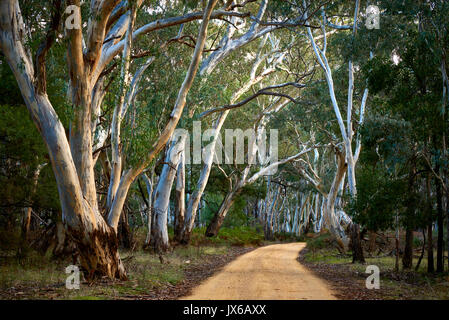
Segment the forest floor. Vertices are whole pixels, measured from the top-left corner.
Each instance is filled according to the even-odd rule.
[[[337,249],[327,246],[316,248],[311,243],[315,240],[310,240],[307,246],[300,254],[298,261],[305,266],[312,272],[329,283],[335,294],[338,299],[377,300],[425,300],[429,299],[438,300],[449,300],[449,276],[448,272],[437,274],[430,274],[426,272],[427,262],[426,258],[423,258],[418,271],[405,271],[403,270],[395,271],[395,257],[390,255],[373,256],[366,252],[365,253],[366,264],[352,264],[352,253],[343,254],[339,253]],[[366,278],[372,273],[366,273],[366,268],[370,265],[375,265],[379,267],[380,271],[380,289],[366,289]],[[415,266],[418,259],[414,259],[414,268]]]
[[[0,300],[8,299],[75,299],[88,300],[121,299],[145,300],[160,299],[175,299],[189,294],[191,289],[218,271],[225,265],[239,256],[261,246],[273,243],[265,241],[262,233],[254,227],[241,226],[234,228],[223,227],[217,237],[209,238],[204,236],[205,228],[196,228],[192,235],[191,244],[187,246],[176,246],[169,252],[163,255],[161,260],[159,255],[144,250],[120,250],[120,254],[129,278],[129,281],[112,281],[104,280],[89,284],[81,279],[80,290],[67,290],[65,283],[69,275],[65,273],[66,267],[73,264],[72,257],[54,259],[51,254],[52,249],[51,245],[45,254],[38,253],[35,249],[28,248],[24,251],[16,244],[1,243],[0,250]],[[132,248],[142,248],[146,235],[144,229],[134,234]],[[276,242],[293,240],[283,235],[279,235]],[[18,251],[27,253],[18,255]],[[169,230],[172,238],[172,230]]]
[[[177,247],[170,253],[164,255],[162,264],[158,255],[142,251],[129,252],[123,251],[121,255],[129,277],[129,281],[114,281],[104,280],[91,284],[81,281],[80,290],[68,290],[65,285],[66,277],[65,268],[72,263],[70,259],[64,260],[52,260],[46,257],[32,256],[19,262],[13,258],[9,259],[0,258],[0,300],[35,299],[63,299],[86,300],[123,299],[138,300],[157,300],[176,299],[189,293],[192,288],[219,270],[225,265],[237,257],[254,249],[254,247],[247,247],[224,245],[199,245],[188,247]]]
[[[298,253],[305,247],[306,243],[290,243],[286,244],[276,244],[259,248],[240,257],[226,266],[219,272],[194,289],[192,294],[181,299],[189,300],[328,300],[335,299],[333,292],[326,283],[297,261]]]

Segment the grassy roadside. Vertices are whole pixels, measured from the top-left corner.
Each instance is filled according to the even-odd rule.
[[[369,299],[406,300],[441,299],[445,300],[449,299],[449,275],[447,271],[442,274],[430,274],[426,272],[427,261],[424,257],[418,271],[395,271],[395,257],[383,255],[379,256],[370,256],[366,254],[366,264],[352,264],[351,252],[342,255],[333,245],[327,233],[315,238],[307,240],[307,248],[301,253],[299,258],[302,263],[319,276],[327,280],[337,293],[338,297],[342,299]],[[375,265],[379,267],[380,273],[380,289],[367,289],[365,284],[366,278],[370,275],[365,273],[367,265]],[[414,259],[415,266],[418,259]]]
[[[90,285],[82,281],[79,290],[68,290],[65,286],[66,277],[65,268],[73,263],[71,258],[55,260],[48,253],[43,256],[34,251],[29,252],[27,256],[17,260],[14,252],[0,252],[0,299],[85,299],[89,300],[100,299],[175,299],[180,296],[187,294],[192,287],[215,272],[238,256],[267,243],[263,241],[263,235],[254,228],[241,227],[234,229],[223,228],[216,238],[206,238],[202,229],[194,230],[191,246],[179,246],[163,256],[163,263],[160,259],[159,255],[142,250],[128,251],[121,250],[121,256],[129,277],[129,281],[115,281],[103,280]]]

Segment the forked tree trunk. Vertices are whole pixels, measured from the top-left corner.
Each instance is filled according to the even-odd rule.
[[[352,147],[353,130],[352,119],[352,115],[354,83],[354,67],[351,58],[348,62],[349,76],[347,98],[348,96],[347,113],[347,125],[345,126],[343,118],[341,114],[335,92],[334,82],[331,69],[326,54],[326,40],[324,40],[324,50],[321,50],[317,45],[310,27],[307,27],[308,36],[313,48],[318,61],[325,73],[326,80],[328,85],[329,93],[340,130],[342,139],[345,147],[346,160],[348,179],[348,184],[351,196],[356,197],[356,191],[355,166],[357,162],[361,146],[360,139],[358,139],[355,155],[353,154]],[[360,1],[358,0],[355,3],[353,26],[353,37],[355,37],[357,30],[357,24],[360,5]],[[359,124],[363,123],[364,112],[368,94],[368,88],[365,88],[360,109],[360,119]],[[360,241],[356,240],[361,236],[354,234],[360,230],[360,226],[349,226],[351,231],[350,233],[353,241],[353,245],[358,246]],[[363,250],[361,246],[353,250],[353,260],[356,261],[363,258],[355,256],[360,253],[363,255]],[[324,32],[324,38],[327,37],[324,24],[322,28]],[[307,19],[308,13],[306,9],[305,14]],[[325,15],[324,9],[323,14]]]
[[[14,74],[29,112],[47,147],[55,176],[62,210],[62,221],[70,236],[77,245],[80,253],[80,261],[88,280],[105,276],[112,278],[126,279],[126,275],[118,252],[117,227],[126,197],[131,184],[151,162],[170,138],[178,123],[186,102],[187,95],[192,85],[202,56],[207,34],[207,27],[217,0],[210,0],[201,16],[202,21],[194,53],[188,70],[169,120],[148,155],[136,168],[132,168],[123,173],[106,222],[100,213],[97,201],[92,150],[92,90],[104,68],[123,48],[118,43],[112,51],[107,48],[102,52],[108,19],[119,0],[105,2],[100,6],[91,6],[91,13],[97,18],[88,20],[89,29],[85,43],[82,30],[78,28],[66,30],[68,41],[67,62],[70,78],[70,89],[74,113],[70,134],[70,144],[67,138],[65,130],[46,93],[45,64],[45,57],[58,32],[54,30],[48,34],[34,64],[24,38],[26,33],[18,0],[1,0],[0,5],[0,48]],[[81,10],[76,10],[75,14],[81,22]],[[70,2],[79,8],[80,0]]]

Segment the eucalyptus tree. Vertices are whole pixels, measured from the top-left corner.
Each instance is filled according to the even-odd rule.
[[[291,44],[281,47],[280,42],[274,34],[274,31],[294,25],[297,26],[304,25],[307,19],[303,17],[288,18],[281,23],[267,20],[263,21],[268,14],[275,16],[279,14],[275,9],[267,13],[272,7],[277,5],[273,1],[263,0],[260,3],[257,15],[253,17],[252,23],[247,27],[245,26],[238,28],[231,24],[227,29],[219,43],[219,49],[211,53],[208,58],[204,61],[200,69],[200,73],[203,79],[209,76],[225,58],[236,52],[240,49],[257,39],[262,38],[261,43],[253,60],[253,64],[249,72],[249,80],[245,82],[237,89],[233,93],[229,99],[229,103],[228,108],[218,108],[207,111],[201,115],[204,115],[220,111],[219,115],[213,125],[214,134],[210,143],[202,150],[206,157],[196,187],[189,200],[187,205],[185,226],[182,230],[179,238],[181,242],[188,243],[192,232],[199,203],[208,182],[209,177],[214,159],[214,153],[221,130],[232,108],[238,107],[246,103],[255,98],[255,96],[251,97],[247,100],[237,103],[238,99],[244,95],[256,85],[276,71],[278,66],[282,64],[285,56]],[[240,29],[244,31],[243,35],[236,37],[236,34]],[[232,17],[230,21],[235,22],[239,17]],[[268,51],[265,47],[271,48]],[[259,72],[260,67],[264,68]],[[260,91],[259,94],[266,94]],[[270,41],[267,41],[267,36]]]
[[[208,181],[214,158],[217,160],[216,149],[221,147],[221,145],[217,146],[221,129],[227,118],[231,109],[238,107],[255,98],[254,96],[241,102],[237,102],[238,99],[256,85],[261,82],[275,72],[278,65],[281,64],[286,54],[279,47],[279,42],[275,43],[271,41],[271,48],[264,53],[267,40],[267,36],[265,36],[260,43],[259,50],[254,59],[249,78],[232,96],[230,100],[230,104],[224,107],[219,107],[206,111],[201,114],[202,117],[214,113],[220,114],[214,125],[214,134],[211,142],[203,151],[206,156],[202,170],[198,182],[197,188],[190,199],[187,209],[187,215],[188,219],[186,223],[182,238],[185,243],[189,242],[190,235],[193,229],[193,223],[195,218],[197,207]],[[228,202],[226,211],[230,208],[231,202]],[[262,67],[262,70],[258,70]]]
[[[249,138],[247,163],[243,167],[241,174],[237,176],[236,180],[232,183],[229,191],[216,214],[215,214],[206,231],[206,236],[216,236],[225,218],[237,195],[242,191],[244,187],[253,183],[258,179],[264,176],[272,174],[278,166],[294,161],[296,161],[309,152],[313,150],[316,146],[304,143],[296,154],[285,158],[279,161],[273,158],[275,150],[270,146],[269,152],[259,147],[264,144],[264,140],[266,137],[266,125],[270,116],[281,110],[289,104],[290,100],[274,99],[256,118],[253,125],[255,136]],[[262,160],[260,167],[259,165],[254,174],[250,172],[253,171],[257,155],[259,156],[259,161]],[[298,84],[298,88],[303,85]]]
[[[318,46],[313,33],[311,27],[307,27],[307,35],[319,64],[323,70],[328,87],[333,109],[339,126],[341,137],[344,146],[345,162],[341,164],[346,167],[347,173],[343,172],[335,177],[343,180],[346,173],[348,182],[348,186],[351,196],[355,197],[357,193],[355,174],[355,166],[359,158],[361,145],[360,137],[357,138],[355,151],[353,151],[353,138],[354,134],[353,127],[353,110],[354,88],[354,68],[352,56],[348,61],[348,79],[347,106],[347,124],[345,125],[340,109],[339,103],[336,96],[332,68],[326,55],[327,47],[326,25],[339,29],[352,29],[353,38],[356,35],[359,23],[360,0],[355,1],[354,17],[351,26],[329,24],[324,7],[321,8],[321,20],[320,27],[323,39],[322,44],[322,48]],[[361,245],[359,225],[350,223],[349,227],[351,231],[351,242],[354,262],[359,261],[363,263],[364,259]],[[368,88],[365,88],[359,110],[360,117],[359,124],[363,123],[365,108],[368,95]],[[306,17],[310,14],[308,6],[304,0],[302,11]]]
[[[233,37],[238,28],[234,23],[236,23],[236,17],[231,18],[232,24],[228,26],[220,42],[217,50],[212,52],[202,65],[200,71],[202,77],[202,81],[206,81],[208,76],[218,65],[222,61],[233,52],[239,49],[257,39],[263,37],[261,45],[261,49],[264,47],[268,34],[276,28],[270,26],[261,28],[258,21],[265,15],[268,1],[264,0],[260,3],[256,19],[256,21],[252,22],[248,30],[241,36],[237,38]],[[204,191],[206,187],[212,166],[216,146],[221,129],[230,111],[224,110],[213,125],[214,133],[211,143],[201,153],[205,155],[203,167],[195,190],[189,198],[185,213],[178,212],[182,218],[176,222],[179,224],[182,219],[182,225],[178,226],[175,236],[178,241],[184,243],[188,243],[192,232],[199,204]],[[262,57],[259,55],[255,61],[250,75],[250,79],[245,85],[234,93],[231,98],[231,104],[233,103],[256,83],[260,82],[263,78],[275,71],[274,67],[268,68],[256,76],[257,69],[269,55],[269,52]],[[274,48],[271,52],[272,55],[279,51],[279,48]],[[167,183],[164,181],[159,181],[159,183]],[[166,169],[167,164],[163,167]],[[241,29],[245,28],[242,25]],[[169,192],[170,188],[166,190]]]
[[[204,111],[201,115],[203,117],[216,113],[220,113],[227,116],[229,112],[234,109],[241,108],[249,103],[256,101],[260,104],[264,97],[272,97],[268,107],[263,107],[259,115],[254,118],[254,122],[252,126],[255,132],[254,139],[249,138],[247,165],[243,166],[241,174],[233,184],[233,185],[208,227],[206,235],[211,236],[215,236],[222,224],[237,195],[239,195],[245,186],[252,183],[262,176],[269,172],[265,164],[261,164],[259,168],[260,172],[255,174],[251,177],[250,173],[253,171],[257,152],[259,153],[259,159],[266,159],[266,155],[258,147],[265,136],[265,128],[267,123],[272,115],[286,107],[290,101],[297,102],[291,95],[296,93],[297,89],[302,89],[305,85],[299,82],[307,79],[313,71],[308,69],[308,65],[303,66],[303,70],[295,70],[297,73],[289,69],[288,65],[292,64],[291,60],[287,64],[283,61],[286,55],[292,47],[294,40],[283,50],[278,49],[279,44],[274,45],[270,53],[264,54],[260,51],[256,56],[249,81],[238,91],[239,95],[245,92],[253,85],[257,85],[260,89],[238,102]],[[258,70],[264,58],[270,57],[272,54],[271,62],[258,74]],[[290,157],[280,161],[283,163],[294,161],[304,154],[300,152],[300,155]],[[275,81],[279,81],[280,76],[288,81],[286,82],[269,85]],[[271,35],[269,36],[273,46],[273,40],[277,41],[275,37]],[[277,68],[278,72],[274,73]]]
[[[33,57],[27,41],[30,34],[30,26],[25,25],[18,0],[7,0],[0,3],[0,48],[15,76],[32,119],[38,128],[47,147],[58,187],[64,225],[79,248],[81,262],[88,278],[105,275],[114,278],[125,278],[126,274],[118,254],[116,230],[124,202],[131,183],[136,179],[161,150],[169,139],[177,124],[186,102],[186,97],[191,87],[200,62],[207,35],[207,27],[210,19],[241,14],[224,10],[212,11],[218,1],[209,1],[204,9],[179,16],[160,18],[132,31],[129,27],[132,23],[132,13],[142,6],[143,1],[91,1],[88,8],[84,7],[87,15],[82,14],[80,0],[68,1],[67,5],[72,5],[71,17],[72,27],[65,30],[67,42],[67,55],[66,64],[69,76],[69,89],[73,113],[69,138],[46,92],[46,57],[53,44],[59,39],[62,22],[62,1],[55,1],[55,10],[51,20],[46,22],[48,31]],[[107,67],[131,40],[150,32],[194,20],[202,21],[196,42],[195,49],[185,80],[178,93],[178,98],[163,131],[157,138],[148,154],[133,167],[124,171],[110,207],[104,219],[98,205],[95,182],[92,134],[92,116],[96,108],[93,104],[103,92],[98,85],[99,81]],[[83,22],[83,16],[90,16],[87,21]],[[133,36],[123,38],[127,32]]]
[[[395,189],[399,204],[402,205],[401,199],[405,198],[402,210],[395,210],[399,215],[399,221],[406,230],[406,240],[403,261],[404,268],[411,268],[412,260],[413,232],[420,228],[427,229],[427,238],[429,270],[433,269],[431,244],[433,227],[435,220],[438,227],[437,256],[437,270],[441,272],[444,268],[442,254],[444,226],[444,197],[447,203],[447,154],[446,150],[447,122],[447,61],[448,39],[444,32],[448,27],[447,15],[449,11],[448,3],[444,1],[417,2],[413,1],[377,1],[381,13],[381,30],[359,30],[355,48],[359,55],[367,55],[366,48],[376,47],[376,58],[360,65],[368,79],[368,83],[375,103],[372,113],[368,112],[369,121],[362,130],[367,151],[361,173],[363,184],[369,184],[365,170],[377,170],[379,176],[384,176],[385,180],[382,184],[373,177],[372,183],[380,185],[378,195],[372,198],[373,204],[369,206],[365,195],[360,195],[360,199],[356,199],[355,204],[363,211],[356,213],[356,218],[372,226],[383,219],[383,215],[370,217],[370,210],[376,207],[381,207],[380,199],[387,201],[388,188],[402,182],[407,187]],[[431,194],[426,199],[421,196],[426,194]],[[363,190],[370,190],[365,185]],[[391,173],[399,172],[398,176]]]

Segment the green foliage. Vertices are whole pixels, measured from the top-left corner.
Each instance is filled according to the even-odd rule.
[[[226,227],[222,227],[216,237],[210,238],[205,237],[204,235],[206,228],[196,228],[193,233],[191,242],[193,246],[201,244],[227,245],[242,246],[258,246],[263,244],[264,238],[263,232],[261,227],[256,227],[241,226],[237,227],[230,228]]]
[[[371,168],[367,167],[358,171],[357,182],[358,193],[356,198],[352,200],[349,206],[349,213],[353,217],[354,221],[373,231],[390,229],[395,226],[395,216],[404,212],[405,202],[407,198],[407,181],[393,176],[389,174],[380,167]]]
[[[332,246],[333,237],[328,233],[323,233],[315,237],[306,239],[307,244],[307,248],[315,252],[316,251],[327,248],[331,248]]]
[[[0,198],[1,208],[10,214],[1,215],[0,220],[0,225],[5,226],[8,222],[21,217],[24,208],[31,205],[38,211],[59,210],[59,201],[55,182],[52,170],[50,165],[45,166],[41,171],[39,177],[39,188],[34,192],[35,173],[39,165],[49,162],[45,147],[36,128],[32,122],[27,111],[23,105],[16,106],[0,105],[0,182],[3,188]]]

